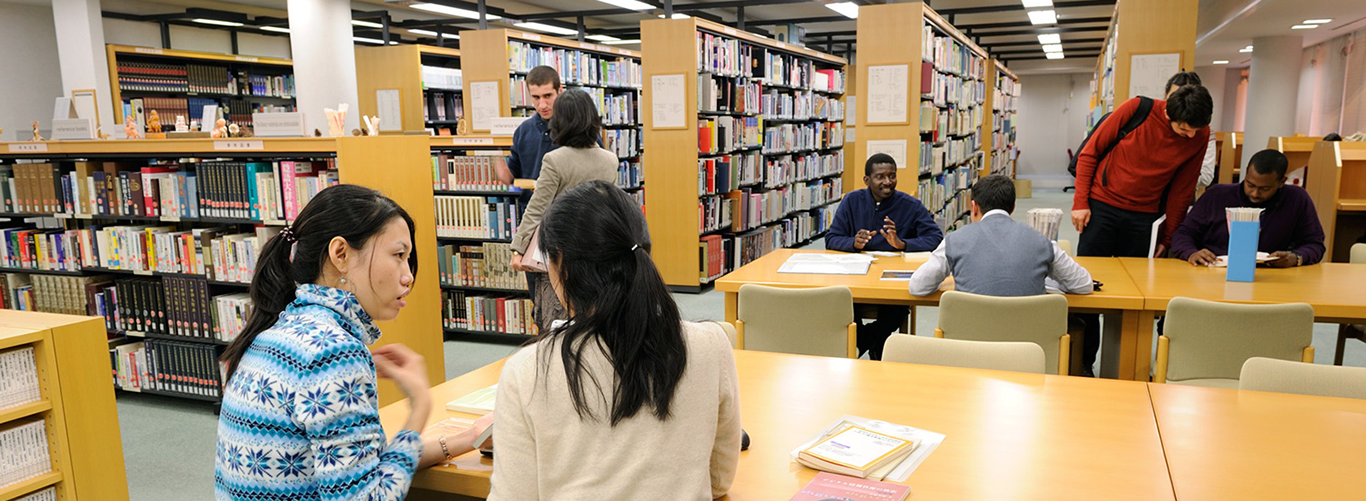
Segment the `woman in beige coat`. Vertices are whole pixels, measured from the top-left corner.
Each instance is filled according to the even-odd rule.
[[[571,89],[560,94],[553,105],[553,114],[549,124],[554,143],[560,147],[544,155],[540,174],[536,181],[536,187],[514,236],[512,244],[513,255],[511,264],[514,270],[529,272],[529,282],[533,284],[534,318],[542,333],[548,332],[554,320],[568,320],[568,315],[552,289],[543,269],[529,268],[521,264],[544,214],[553,201],[569,190],[585,182],[596,180],[616,182],[618,162],[616,155],[598,146],[602,125],[601,117],[591,97],[581,90]]]

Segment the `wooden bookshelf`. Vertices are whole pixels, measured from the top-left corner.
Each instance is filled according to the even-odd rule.
[[[981,149],[984,156],[980,175],[1002,174],[1015,179],[1017,118],[1020,89],[1019,78],[1005,66],[1001,60],[992,58],[987,66],[986,82],[991,90],[987,92],[983,106],[984,117]]]
[[[125,500],[129,498],[114,392],[109,383],[109,373],[104,369],[109,362],[103,322],[98,318],[5,310],[0,310],[0,350],[29,346],[34,349],[41,399],[33,403],[0,410],[0,426],[26,419],[41,419],[45,425],[52,468],[51,472],[0,488],[0,499],[15,499],[54,485],[58,499]]]
[[[1328,250],[1324,261],[1349,262],[1350,249],[1360,236],[1366,235],[1366,144],[1357,142],[1317,141],[1310,156],[1306,187],[1313,201],[1325,234],[1325,244]]]
[[[106,44],[112,101],[110,110],[114,119],[109,122],[122,125],[125,117],[125,100],[144,98],[168,98],[209,100],[219,105],[221,114],[230,122],[248,126],[252,123],[250,113],[258,107],[279,107],[289,111],[297,109],[294,91],[292,60],[260,56],[237,55],[181,50]],[[134,81],[121,82],[120,67],[124,69],[124,79],[144,77],[167,78],[163,75],[149,75],[137,72],[130,65],[168,65],[182,69],[187,65],[218,68],[226,71],[221,83],[225,85],[230,77],[236,84],[236,89],[220,88],[191,88],[187,86],[183,88],[160,86],[154,89],[144,86],[138,87]],[[253,90],[251,77],[284,77],[284,85],[269,92]],[[185,117],[188,122],[203,111],[187,101],[189,116]],[[174,126],[176,117],[163,114],[160,118],[164,128]],[[196,80],[217,82],[218,73],[211,75],[200,75]],[[171,79],[185,80],[186,76],[182,75]]]
[[[1219,145],[1218,168],[1216,183],[1228,183],[1237,182],[1242,164],[1244,133],[1231,131],[1222,133],[1223,139]]]
[[[407,209],[417,226],[415,247],[419,249],[434,249],[436,245],[434,215],[429,210],[433,199],[431,145],[436,138],[421,136],[381,136],[375,137],[221,140],[74,141],[31,143],[0,143],[0,163],[19,159],[41,159],[56,163],[78,159],[96,161],[145,161],[153,159],[212,158],[236,158],[248,160],[287,159],[334,159],[340,182],[363,185],[381,191]],[[432,259],[415,270],[414,290],[407,299],[408,306],[396,321],[380,323],[385,334],[377,344],[404,343],[426,357],[430,380],[438,381],[444,378],[444,355],[441,335],[440,297],[436,263]],[[85,275],[116,273],[153,277],[198,276],[181,274],[84,268],[79,272],[55,272],[28,269],[3,271],[36,274]],[[153,220],[180,225],[187,230],[205,222],[216,224],[229,223],[249,226],[286,224],[282,221],[231,220],[208,218],[170,220],[161,218]],[[24,215],[39,216],[69,229],[84,225],[83,219],[63,214]],[[391,382],[382,381],[378,389],[381,404],[402,399],[402,393]],[[245,284],[209,282],[211,286],[222,286],[241,293]],[[108,354],[103,354],[100,366],[109,364]],[[102,373],[103,385],[109,385],[108,373]],[[182,168],[194,168],[196,164],[182,163]]]
[[[381,132],[385,134],[427,130],[438,131],[444,129],[445,135],[455,135],[458,119],[464,116],[464,106],[458,101],[464,89],[428,82],[424,78],[424,67],[460,69],[460,51],[456,49],[424,45],[403,45],[360,47],[355,48],[358,83],[360,114],[367,116],[378,116],[378,91],[398,91],[401,128],[396,131],[385,131],[381,122]],[[436,104],[445,105],[449,98],[456,106],[445,107],[438,114]]]
[[[1268,139],[1267,149],[1274,149],[1280,151],[1287,157],[1288,164],[1287,177],[1306,177],[1308,166],[1316,144],[1321,139],[1308,137],[1292,136],[1282,136],[1278,137],[1274,136]],[[1250,160],[1251,156],[1256,154],[1259,150],[1247,151],[1246,158]]]
[[[748,58],[776,57],[804,69],[808,79],[819,70],[837,70],[843,83],[847,60],[697,18],[648,20],[641,22],[644,72],[645,177],[654,188],[645,202],[653,247],[652,255],[666,283],[676,290],[699,291],[701,286],[775,248],[800,245],[822,235],[833,216],[834,203],[843,195],[844,174],[842,108],[840,118],[781,114],[776,107],[765,116],[764,100],[777,104],[789,99],[824,100],[829,111],[835,111],[830,102],[842,103],[843,88],[816,90],[812,81],[775,80],[764,59],[756,64]],[[730,121],[735,136],[748,127],[748,137],[734,138],[736,144],[721,144],[726,135],[718,133],[715,148],[701,153],[700,121],[720,126]],[[697,52],[700,36],[732,43],[733,55],[728,66],[708,65],[706,56]],[[810,128],[812,144],[789,149],[766,136]],[[811,165],[817,172],[797,173],[779,169],[807,152],[822,160]],[[702,105],[701,93],[720,99],[725,95],[734,98],[727,106]],[[732,175],[709,179],[701,173],[709,161],[714,169],[729,169]],[[756,196],[771,203],[761,212],[740,202]],[[786,192],[793,198],[773,205]],[[725,168],[716,161],[725,162],[727,154],[733,155]],[[752,168],[733,167],[747,161]],[[653,87],[652,78],[658,78],[660,87]],[[671,116],[655,116],[666,109]]]
[[[905,165],[899,165],[899,189],[920,199],[932,213],[941,228],[951,230],[970,222],[969,190],[983,166],[985,102],[988,92],[986,52],[923,2],[864,6],[858,21],[859,58],[858,63],[858,131],[854,156],[863,160],[886,147],[875,147],[878,143],[901,147],[896,143],[904,143]],[[882,108],[893,99],[900,100],[899,89],[889,88],[893,83],[875,85],[868,75],[877,68],[893,69],[904,68],[908,79],[905,120],[895,117],[871,117],[868,110]],[[870,103],[870,87],[882,87],[886,96],[881,103]]]
[[[1190,70],[1195,67],[1195,44],[1198,0],[1146,0],[1117,2],[1101,54],[1098,58],[1092,85],[1092,110],[1088,125],[1094,126],[1096,120],[1130,98],[1131,65],[1133,56],[1140,55],[1180,53],[1180,69]],[[1148,96],[1159,99],[1164,96]]]

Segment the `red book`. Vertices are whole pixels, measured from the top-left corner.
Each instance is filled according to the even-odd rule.
[[[852,501],[903,501],[910,496],[910,486],[863,479],[824,472],[820,472],[789,501],[817,501],[833,499]]]

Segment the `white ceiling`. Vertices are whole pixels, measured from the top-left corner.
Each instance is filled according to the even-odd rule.
[[[1251,53],[1239,53],[1240,49],[1253,44],[1252,38],[1266,36],[1295,35],[1303,36],[1305,47],[1347,34],[1366,27],[1366,1],[1356,0],[1201,0],[1197,34],[1197,66],[1208,66],[1215,60],[1229,60],[1231,67],[1247,67],[1251,59]],[[1333,19],[1329,23],[1314,29],[1292,30],[1291,26],[1308,19]]]

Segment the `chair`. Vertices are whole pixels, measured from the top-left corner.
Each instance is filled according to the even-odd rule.
[[[882,361],[937,365],[981,369],[999,370],[1042,374],[1046,372],[1045,353],[1039,345],[1031,342],[999,342],[962,340],[910,335],[892,335],[886,340]]]
[[[1347,339],[1353,339],[1366,341],[1366,325],[1340,324],[1334,359],[1334,365],[1342,366],[1344,353]],[[1366,264],[1366,244],[1360,243],[1353,245],[1350,250],[1349,262],[1355,264]]]
[[[721,326],[727,336],[733,349],[738,347],[737,341],[738,337],[738,333],[736,328],[731,322],[714,322]]]
[[[1063,239],[1059,239],[1055,242],[1061,250],[1070,257],[1074,257],[1074,248],[1072,242],[1069,240]]]
[[[1036,343],[1045,353],[1046,367],[1064,375],[1068,374],[1071,353],[1070,336],[1067,332],[1068,306],[1066,298],[1057,294],[1016,297],[994,297],[947,290],[940,298],[939,327],[935,329],[935,337],[979,341],[1026,341]]]
[[[1247,360],[1243,365],[1239,382],[1239,390],[1267,391],[1329,397],[1366,399],[1366,368],[1356,367],[1340,367],[1256,357]]]
[[[847,287],[841,286],[800,289],[770,287],[754,284],[741,285],[738,296],[736,330],[736,346],[743,349],[810,355],[854,358],[858,357],[856,324],[854,320],[852,294]]]
[[[1241,369],[1247,358],[1260,357],[1313,362],[1312,332],[1314,313],[1310,305],[1302,303],[1267,305],[1232,304],[1177,297],[1169,302],[1166,312],[1165,333],[1158,339],[1157,362],[1154,381],[1160,383],[1172,382],[1200,386],[1237,388]]]

